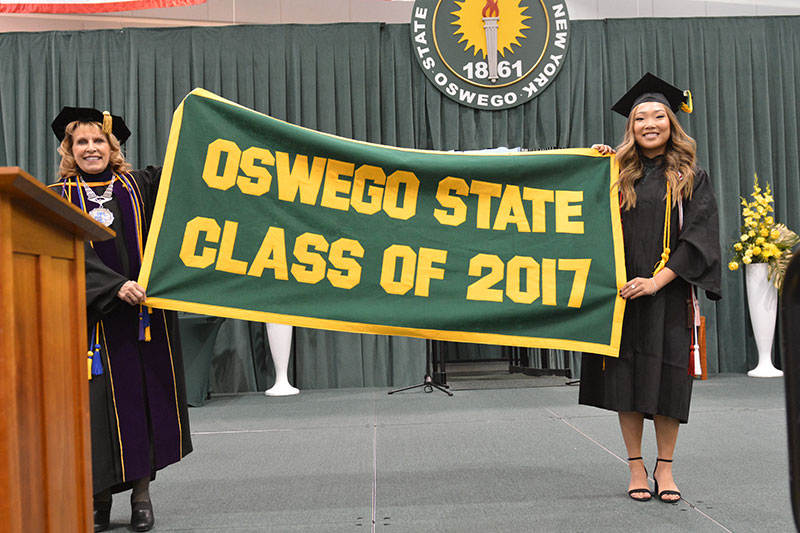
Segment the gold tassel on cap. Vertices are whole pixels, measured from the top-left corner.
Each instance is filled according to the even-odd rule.
[[[102,128],[103,132],[107,134],[107,135],[112,133],[112,125],[113,121],[112,117],[108,111],[103,111],[103,123]]]
[[[690,115],[693,111],[693,102],[691,93],[689,90],[685,90],[683,95],[687,97],[687,101],[681,104],[681,110]]]

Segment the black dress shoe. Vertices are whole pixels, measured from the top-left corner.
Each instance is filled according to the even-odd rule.
[[[154,525],[154,517],[152,505],[150,501],[144,501],[140,502],[132,502],[131,526],[134,531],[141,532],[149,531]]]
[[[110,522],[110,512],[112,504],[112,501],[104,502],[100,502],[94,501],[94,531],[98,532],[106,530],[109,526]]]

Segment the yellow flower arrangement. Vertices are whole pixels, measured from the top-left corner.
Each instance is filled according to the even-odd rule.
[[[762,263],[768,263],[768,279],[772,280],[776,288],[780,289],[783,283],[784,274],[792,256],[792,247],[800,242],[800,238],[794,231],[790,230],[783,224],[776,224],[773,217],[768,214],[774,211],[772,204],[774,200],[768,183],[763,192],[758,182],[758,178],[756,174],[752,195],[753,201],[749,202],[742,196],[741,200],[743,223],[740,230],[741,234],[739,238],[733,245],[733,257],[727,268],[732,271],[738,270],[741,264]]]

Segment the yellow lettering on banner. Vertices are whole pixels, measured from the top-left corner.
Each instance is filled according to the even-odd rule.
[[[435,209],[434,216],[439,223],[444,225],[457,226],[463,223],[466,219],[467,211],[467,207],[463,200],[449,195],[453,192],[460,196],[467,196],[469,193],[469,187],[464,179],[448,176],[440,181],[437,190],[436,198],[440,205],[446,209]],[[447,209],[452,209],[452,213],[448,212]]]
[[[371,165],[362,165],[356,171],[354,175],[351,204],[354,210],[362,214],[372,215],[378,212],[381,208],[384,191],[382,187],[377,187],[373,185],[366,187],[366,182],[369,181],[381,186],[386,183],[386,179],[385,172],[379,167]],[[364,201],[365,192],[370,201]]]
[[[247,271],[248,263],[244,261],[233,259],[233,250],[235,243],[238,226],[238,222],[229,221],[225,221],[220,242],[219,255],[216,263],[215,270],[244,275]]]
[[[221,190],[228,190],[236,184],[241,152],[240,148],[234,142],[223,139],[218,139],[209,144],[203,171],[202,178],[210,188]],[[226,157],[223,175],[219,176],[219,168],[221,157],[224,152]]]
[[[571,220],[571,217],[578,217],[582,215],[582,206],[579,202],[583,202],[583,191],[564,191],[556,191],[555,197],[556,213],[556,232],[563,233],[580,234],[584,234],[584,221]],[[572,204],[577,203],[577,205]]]
[[[361,282],[362,268],[357,259],[364,257],[364,247],[356,240],[342,237],[331,244],[321,235],[307,232],[295,239],[293,254],[297,261],[288,268],[286,250],[285,229],[278,227],[270,226],[267,231],[249,269],[247,262],[233,258],[239,222],[225,221],[222,228],[213,218],[196,217],[187,223],[179,255],[180,259],[189,268],[205,268],[215,263],[215,270],[241,275],[261,277],[265,269],[272,269],[275,280],[289,280],[289,271],[297,282],[315,284],[327,277],[333,287],[351,289]],[[403,266],[403,276],[410,276],[409,287],[413,286],[416,255],[409,249],[413,257],[408,266],[411,270],[406,272],[407,267]],[[219,249],[204,245],[198,253],[202,233],[206,233],[204,243],[219,243]],[[326,261],[325,255],[330,248],[330,253]]]
[[[329,159],[328,162],[320,205],[326,207],[344,211],[349,210],[349,199],[338,195],[338,193],[349,195],[351,190],[352,184],[349,180],[340,179],[340,176],[353,176],[354,164],[340,161],[333,159]]]
[[[546,203],[550,203],[554,202],[554,190],[549,190],[523,187],[523,199],[532,203],[531,231],[537,233],[542,233],[546,232]]]
[[[245,194],[256,196],[261,196],[269,191],[271,186],[272,176],[267,169],[263,166],[255,164],[258,159],[263,164],[269,166],[274,166],[275,160],[272,154],[266,149],[255,147],[251,147],[244,151],[241,158],[240,169],[244,172],[245,176],[239,175],[237,179],[237,184],[240,190]]]
[[[400,220],[407,220],[414,216],[416,212],[418,193],[420,183],[418,178],[411,172],[407,171],[397,170],[387,178],[383,204],[383,209],[389,217]],[[403,185],[403,200],[401,207],[398,202],[400,194],[401,185]]]
[[[431,279],[443,280],[445,272],[444,268],[434,267],[432,263],[446,264],[447,256],[447,250],[435,249],[420,247],[418,257],[418,264],[416,276],[415,296],[429,297],[430,285]]]
[[[205,238],[206,242],[219,243],[221,229],[217,222],[210,218],[198,216],[187,222],[179,256],[185,266],[193,268],[205,268],[213,264],[216,259],[216,249],[207,247],[203,247],[202,251],[199,256],[196,252],[201,232],[206,234]]]
[[[557,271],[575,271],[568,307],[580,308],[584,297],[592,259],[541,259],[541,267],[535,259],[525,256],[515,256],[505,265],[498,256],[490,254],[477,254],[469,261],[469,276],[480,278],[468,287],[466,299],[499,303],[503,301],[503,291],[494,287],[505,280],[505,293],[514,303],[529,304],[542,297],[542,305],[557,306]],[[485,268],[490,269],[486,275],[482,274]],[[524,271],[525,289],[522,288]]]
[[[261,277],[265,268],[272,269],[276,280],[288,280],[288,271],[285,241],[285,232],[283,228],[275,227],[270,226],[256,255],[247,274],[248,276]]]
[[[390,246],[384,252],[383,257],[380,286],[389,294],[402,295],[407,293],[414,285],[414,281],[416,264],[416,254],[412,248],[406,245],[395,245]],[[400,280],[396,281],[396,271],[398,258],[401,262]]]
[[[501,302],[503,301],[503,289],[492,288],[498,283],[503,281],[505,269],[503,261],[497,255],[491,254],[479,254],[470,259],[468,274],[472,277],[481,277],[479,279],[468,286],[467,291],[466,299],[471,300]],[[483,269],[488,267],[490,271],[487,275],[483,276]]]
[[[470,193],[478,196],[477,216],[476,225],[477,229],[490,229],[491,204],[491,197],[500,198],[502,189],[502,184],[472,180],[470,186]]]
[[[476,228],[506,231],[509,224],[516,225],[518,233],[527,232],[545,233],[547,229],[547,203],[555,203],[555,231],[559,233],[583,234],[584,230],[583,221],[573,219],[582,216],[583,191],[558,191],[523,187],[521,191],[519,186],[506,184],[504,189],[501,183],[472,180],[467,193],[466,181],[449,175],[438,183],[436,199],[444,209],[434,209],[433,216],[443,225],[458,226],[466,220],[467,207],[463,200],[453,195],[465,196],[468,194],[477,196]],[[500,202],[492,225],[492,198],[500,198]],[[529,221],[523,201],[531,201],[532,211]]]
[[[319,254],[309,250],[310,247],[319,252],[327,252],[329,247],[327,240],[321,235],[310,233],[305,233],[296,238],[293,255],[301,263],[294,263],[291,268],[292,276],[299,282],[310,284],[315,284],[322,280],[325,276],[326,268],[326,260]]]
[[[540,297],[539,283],[540,273],[540,267],[537,261],[531,257],[523,256],[515,256],[507,263],[507,273],[506,294],[513,302],[523,304],[530,304]],[[522,289],[521,284],[523,271],[525,274],[525,290]]]
[[[542,294],[542,305],[557,306],[557,300],[556,267],[556,259],[542,259],[542,274],[541,276],[542,286],[541,290]]]
[[[575,274],[568,304],[568,307],[579,308],[581,307],[585,292],[589,272],[592,260],[593,259],[559,259],[558,266],[558,270],[570,270],[575,271]]]
[[[300,202],[309,205],[315,205],[324,174],[327,161],[325,158],[314,157],[310,172],[308,164],[308,157],[304,155],[297,155],[291,168],[289,164],[289,154],[283,152],[275,151],[279,199],[283,201],[294,202],[299,190]]]
[[[329,260],[334,268],[328,270],[327,276],[332,286],[345,289],[351,289],[357,285],[361,279],[362,267],[353,257],[363,258],[364,254],[364,248],[358,241],[346,238],[340,238],[332,243],[330,250]],[[346,252],[350,256],[344,256]]]
[[[530,228],[522,201],[519,186],[506,185],[505,190],[502,196],[493,228],[493,230],[497,230],[504,231],[509,223],[516,224],[518,232],[530,232]]]
[[[346,211],[352,206],[356,212],[369,215],[375,214],[382,209],[391,219],[408,220],[416,214],[420,183],[413,171],[397,170],[387,177],[383,169],[373,165],[363,164],[356,171],[354,163],[314,156],[309,170],[309,155],[296,154],[292,164],[289,153],[277,151],[273,152],[259,147],[251,147],[242,152],[236,143],[223,139],[218,139],[209,144],[202,177],[209,187],[220,190],[228,190],[236,184],[242,193],[253,196],[262,196],[271,191],[273,176],[268,167],[275,167],[279,201],[295,202],[299,195],[299,202],[308,205],[317,205],[318,200],[321,207]],[[221,175],[220,166],[224,155],[225,159]]]

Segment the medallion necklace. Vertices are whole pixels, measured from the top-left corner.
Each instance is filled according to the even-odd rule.
[[[112,199],[113,193],[113,187],[116,175],[108,185],[102,196],[98,196],[80,176],[79,179],[84,189],[87,199],[99,205],[87,214],[97,221],[107,227],[114,221],[114,215],[109,209],[102,207],[105,203]]]

